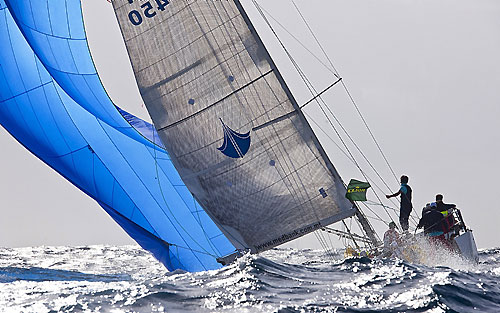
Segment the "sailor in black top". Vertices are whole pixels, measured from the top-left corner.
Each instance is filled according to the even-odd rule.
[[[456,205],[454,204],[447,204],[443,202],[443,195],[439,194],[436,195],[436,200],[437,210],[441,212],[442,211],[447,211],[452,208],[456,208]]]
[[[390,195],[385,195],[388,199],[392,197],[401,196],[400,209],[400,216],[399,218],[401,227],[404,231],[408,231],[409,227],[408,220],[413,207],[412,204],[412,190],[408,183],[409,178],[403,174],[401,177],[401,185],[400,189],[397,193]]]

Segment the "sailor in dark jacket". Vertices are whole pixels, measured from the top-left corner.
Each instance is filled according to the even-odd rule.
[[[453,228],[456,222],[455,218],[453,216],[453,211],[456,207],[456,205],[454,204],[447,204],[443,202],[443,195],[439,194],[436,195],[436,200],[435,204],[437,208],[437,212],[438,210],[443,216],[444,217],[443,222],[445,227],[444,228],[444,232],[446,233],[450,232]]]
[[[443,211],[447,211],[452,208],[456,208],[456,205],[454,204],[447,204],[443,202],[443,195],[439,194],[437,194],[436,197],[436,203],[438,211],[442,212]]]
[[[412,210],[412,190],[408,183],[409,178],[404,175],[401,178],[401,185],[400,189],[397,193],[390,195],[386,195],[387,199],[401,195],[400,210],[400,215],[399,219],[401,227],[404,231],[408,231],[409,225],[408,219]]]
[[[438,211],[433,207],[429,208],[424,208],[422,217],[418,224],[416,229],[424,227],[424,233],[430,236],[438,236],[443,235],[443,222],[444,218],[443,214]]]

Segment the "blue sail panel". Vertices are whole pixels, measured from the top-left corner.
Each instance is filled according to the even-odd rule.
[[[50,19],[51,20],[59,21],[63,26],[64,24],[68,25],[68,16],[67,12],[66,5],[62,5],[62,3],[57,1],[53,1],[46,3],[40,1],[41,5],[46,5]],[[70,29],[67,27],[58,27],[54,28],[50,28],[49,30],[51,34],[58,37],[62,37],[66,38],[71,37]],[[45,16],[41,14],[39,17],[44,18]],[[76,2],[78,1],[73,1]]]
[[[59,24],[63,26],[57,29],[64,29],[64,24],[68,28],[70,36],[69,37],[77,39],[78,38],[86,38],[85,28],[83,26],[83,18],[81,6],[81,1],[64,1],[65,6],[66,10],[67,20],[66,24],[62,19]],[[46,3],[48,1],[41,1]]]
[[[6,2],[19,28],[34,51],[51,75],[70,97],[95,116],[129,136],[148,145],[153,145],[125,121],[112,103],[107,94],[103,88],[92,60],[85,34],[80,1],[71,0],[63,1],[16,0]]]
[[[167,268],[173,268],[180,269],[185,267],[179,263],[175,264],[178,266],[173,266],[171,259],[170,247],[168,243],[155,236],[141,227],[123,216],[110,207],[103,203],[99,202],[99,203],[103,208],[125,231],[128,235],[135,239],[138,244],[143,248],[151,252],[155,257],[158,260],[167,266]]]
[[[152,142],[160,147],[165,148],[153,125],[149,123],[118,107],[117,108],[120,113],[130,125],[131,125],[145,137]]]

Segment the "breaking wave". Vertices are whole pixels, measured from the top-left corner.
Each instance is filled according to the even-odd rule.
[[[179,271],[169,272],[145,251],[135,246],[89,246],[85,247],[58,247],[0,248],[0,311],[5,312],[240,312],[399,312],[403,311],[428,312],[500,312],[500,249],[481,250],[479,264],[471,264],[454,255],[441,255],[434,264],[418,265],[394,259],[343,258],[343,250],[330,253],[314,250],[276,249],[257,256],[247,255],[221,270],[193,273]]]

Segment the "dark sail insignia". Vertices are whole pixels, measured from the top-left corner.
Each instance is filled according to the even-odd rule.
[[[250,147],[251,140],[250,135],[250,131],[245,134],[242,134],[234,131],[230,128],[220,119],[223,127],[224,135],[224,141],[221,147],[217,148],[219,150],[225,155],[232,158],[242,158],[248,151]]]

